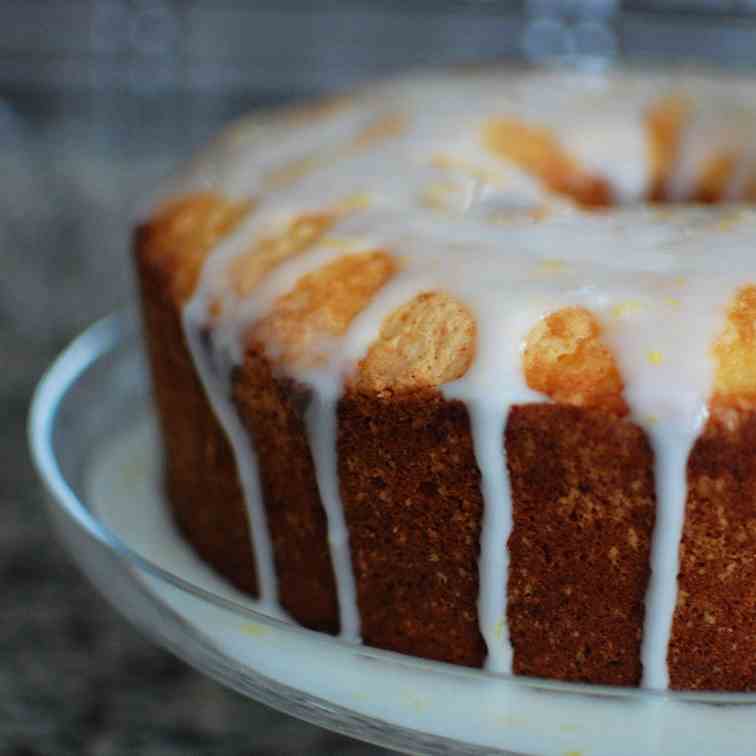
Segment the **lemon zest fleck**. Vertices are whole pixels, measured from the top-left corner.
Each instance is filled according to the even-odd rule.
[[[745,214],[742,209],[738,209],[724,215],[724,216],[719,219],[718,226],[719,230],[726,231],[730,230],[737,226],[744,218]]]
[[[558,273],[566,271],[568,267],[564,260],[556,259],[544,259],[539,263],[538,268],[539,271],[549,273]]]
[[[260,624],[251,622],[246,624],[241,627],[241,631],[245,634],[254,637],[262,638],[270,634],[270,629]]]
[[[341,237],[335,237],[329,236],[322,239],[320,243],[321,246],[347,252],[351,251],[355,248],[356,244],[353,240]]]
[[[621,318],[639,311],[643,309],[643,303],[639,300],[627,300],[627,301],[619,303],[613,306],[611,310],[612,315],[616,318]]]

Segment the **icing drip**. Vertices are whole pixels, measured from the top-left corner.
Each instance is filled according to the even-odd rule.
[[[710,348],[723,315],[726,300],[733,290],[732,282],[722,278],[684,283],[664,276],[646,282],[644,289],[645,299],[629,300],[634,306],[613,307],[614,322],[605,319],[607,336],[620,363],[626,384],[625,395],[634,421],[644,429],[654,454],[654,471],[656,519],[651,546],[649,583],[647,588],[644,627],[641,651],[644,687],[665,690],[669,684],[667,653],[677,600],[678,554],[684,524],[687,493],[687,460],[707,417],[707,404],[713,376]],[[696,255],[696,244],[689,244],[689,255]],[[686,376],[685,386],[680,386],[680,375]]]
[[[510,673],[512,669],[512,652],[506,616],[507,600],[507,582],[509,562],[507,543],[512,527],[512,507],[510,486],[503,441],[509,408],[493,413],[487,407],[468,402],[472,437],[479,469],[483,471],[481,484],[484,506],[480,545],[478,614],[480,630],[487,647],[486,669],[499,673]]]
[[[678,593],[679,549],[683,529],[687,494],[687,461],[702,422],[694,423],[694,431],[677,438],[669,438],[669,430],[650,434],[655,459],[656,523],[651,546],[651,571],[646,600],[646,609],[641,656],[643,670],[642,687],[665,691],[669,686],[667,654]]]
[[[526,388],[521,368],[521,349],[532,309],[520,301],[521,307],[495,302],[477,302],[474,308],[479,324],[478,357],[465,377],[441,388],[447,399],[461,399],[467,406],[476,461],[481,475],[481,492],[484,506],[480,541],[478,610],[479,628],[487,647],[486,668],[494,673],[511,674],[513,656],[507,621],[507,588],[509,564],[508,541],[512,526],[512,500],[505,444],[505,430],[510,409],[513,404],[544,400],[543,396]],[[475,302],[470,290],[467,301]]]
[[[208,345],[203,343],[202,329],[207,321],[202,310],[202,299],[196,299],[184,309],[182,321],[187,342],[196,369],[212,409],[226,435],[232,450],[247,511],[254,554],[259,596],[263,608],[274,613],[280,612],[278,601],[277,582],[266,515],[262,501],[256,453],[248,435],[229,396],[231,387],[230,370],[218,370],[218,366],[214,364]]]
[[[343,507],[339,487],[337,443],[338,397],[314,395],[306,414],[306,421],[309,443],[313,459],[320,496],[327,518],[328,540],[335,579],[339,609],[340,635],[343,639],[354,642],[360,642],[360,619],[357,605],[354,576],[352,568],[348,533],[345,523]]]

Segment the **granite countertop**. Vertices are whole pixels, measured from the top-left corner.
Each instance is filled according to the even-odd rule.
[[[140,105],[97,101],[66,107],[0,98],[0,413],[0,510],[3,516],[0,543],[0,752],[13,756],[85,754],[104,756],[127,754],[317,754],[364,756],[388,752],[335,735],[277,713],[225,689],[144,639],[99,597],[56,542],[43,511],[43,492],[30,463],[25,436],[26,415],[33,385],[52,358],[83,326],[134,298],[128,261],[129,215],[134,199],[227,116],[221,108],[188,129],[164,124],[171,137],[147,129]]]

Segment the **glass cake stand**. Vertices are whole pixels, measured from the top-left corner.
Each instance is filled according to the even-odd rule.
[[[756,694],[667,694],[508,677],[436,663],[355,645],[299,627],[263,613],[254,602],[233,589],[202,564],[176,533],[162,497],[160,482],[160,449],[155,433],[136,315],[127,312],[97,323],[75,340],[52,365],[37,389],[31,411],[29,430],[33,457],[50,494],[48,511],[69,553],[113,606],[150,637],[206,674],[252,698],[323,727],[404,752],[430,754],[527,754],[550,756],[744,756],[756,753]]]

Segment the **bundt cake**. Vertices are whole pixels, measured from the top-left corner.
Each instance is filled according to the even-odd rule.
[[[756,213],[743,204],[756,197],[756,84],[730,76],[648,72],[560,73],[490,69],[420,76],[374,86],[364,93],[255,117],[231,128],[165,191],[136,231],[135,252],[156,404],[164,441],[166,491],[177,525],[202,558],[239,588],[302,625],[371,646],[501,673],[662,689],[756,690]]]

